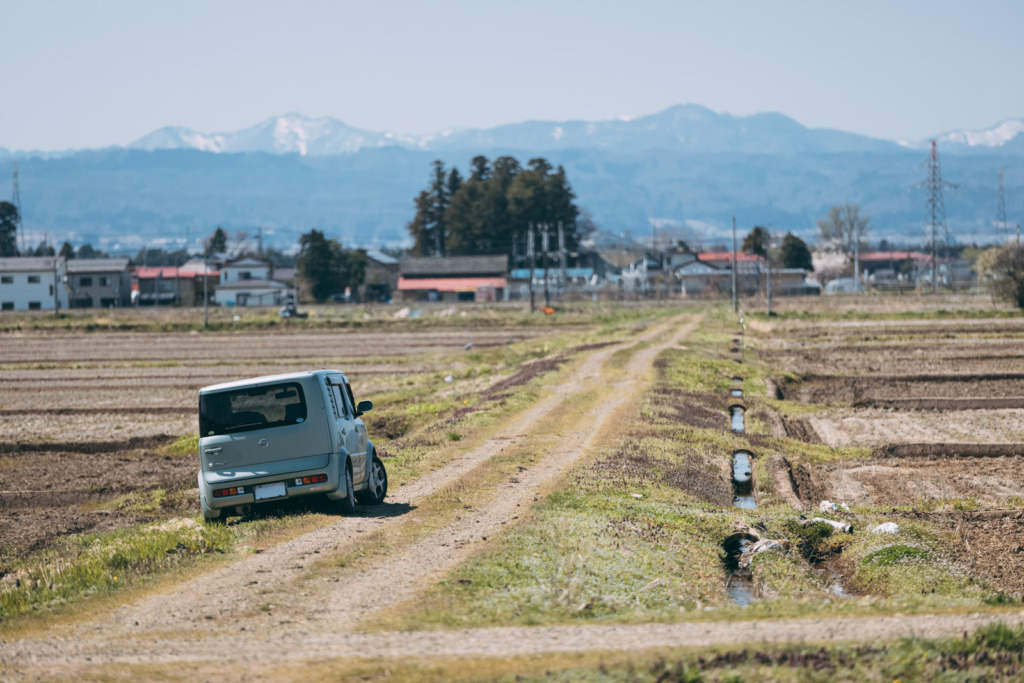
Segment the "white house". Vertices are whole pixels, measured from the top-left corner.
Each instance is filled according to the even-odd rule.
[[[68,308],[68,294],[66,286],[66,262],[64,258],[57,256],[51,257],[18,257],[0,258],[0,310],[50,310]]]
[[[272,265],[267,261],[246,257],[224,263],[220,271],[220,283],[215,289],[214,299],[217,304],[224,306],[280,306],[289,300],[291,287],[285,283],[272,279]]]
[[[239,281],[254,280],[270,280],[272,268],[270,262],[252,258],[242,258],[237,260],[227,262],[222,266],[220,280],[221,284]]]
[[[215,289],[214,299],[217,304],[223,306],[281,306],[289,300],[291,289],[287,284],[273,280],[257,279],[249,280],[236,280],[218,285]]]
[[[18,256],[9,258],[0,258],[0,310],[53,310],[54,306],[58,309],[68,307],[67,269],[66,260],[58,256]]]

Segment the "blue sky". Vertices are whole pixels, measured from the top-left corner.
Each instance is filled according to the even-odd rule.
[[[426,2],[377,0],[372,2],[163,2],[0,0],[0,21],[5,27],[0,59],[0,148],[45,150],[125,144],[165,125],[180,125],[206,132],[236,130],[285,112],[334,117],[361,128],[408,133],[434,132],[450,127],[483,127],[532,119],[601,119],[652,113],[679,103],[694,103],[737,115],[777,110],[808,126],[834,128],[893,139],[916,139],[953,129],[986,127],[1004,119],[1023,117],[1024,3],[1018,0],[806,2],[703,1],[557,2]]]

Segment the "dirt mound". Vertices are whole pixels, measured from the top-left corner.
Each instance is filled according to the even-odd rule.
[[[116,441],[102,441],[80,442],[54,441],[30,442],[0,442],[0,454],[22,453],[61,452],[94,454],[139,449],[151,449],[173,441],[174,437],[164,434],[159,435],[135,437],[129,439]]]
[[[872,453],[872,457],[919,458],[939,459],[952,458],[984,458],[1017,457],[1024,456],[1024,444],[991,444],[917,443],[915,444],[892,444],[878,448]]]
[[[951,398],[999,398],[1024,397],[1024,373],[989,373],[985,374],[958,374],[886,376],[861,375],[857,376],[831,376],[807,375],[800,380],[778,379],[777,384],[784,398],[788,400],[812,403],[859,402],[877,400],[893,400]]]
[[[873,399],[854,402],[853,408],[875,408],[905,411],[943,411],[988,410],[1024,409],[1024,397],[1000,397],[998,398],[931,398],[909,399]]]

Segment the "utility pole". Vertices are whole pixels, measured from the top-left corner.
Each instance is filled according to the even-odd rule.
[[[262,227],[258,227],[257,240],[258,247],[257,252],[258,257],[262,258],[263,254]]]
[[[565,242],[565,236],[563,222],[559,220],[558,227],[558,241],[559,247],[560,273],[560,292],[564,293],[567,287],[567,254]]]
[[[544,286],[545,308],[550,308],[549,273],[550,269],[549,248],[549,224],[544,223],[542,237],[542,251],[544,271]]]
[[[767,309],[767,313],[769,317],[772,315],[772,302],[771,279],[771,236],[770,231],[766,228],[767,237],[766,242],[766,287]]]
[[[208,328],[208,289],[209,263],[207,257],[204,256],[203,281],[203,302],[204,324],[204,328]]]
[[[737,254],[736,220],[734,215],[732,222],[732,233],[733,239],[732,262],[732,293],[734,313],[738,313],[738,282],[737,267],[738,263]]]
[[[12,204],[15,206],[17,214],[16,233],[15,240],[19,253],[23,254],[26,252],[27,240],[24,229],[20,196],[18,169],[16,160],[13,164],[12,191]]]
[[[997,211],[997,228],[1001,231],[1004,242],[1008,241],[1008,230],[1009,226],[1007,222],[1004,195],[1003,169],[1001,166],[998,171],[998,188]]]
[[[529,283],[530,305],[530,313],[535,312],[535,295],[534,288],[535,266],[534,231],[534,225],[530,221],[528,229],[527,257],[529,264]]]
[[[859,262],[859,235],[855,235],[854,238],[854,289],[855,295],[859,293],[860,289]]]

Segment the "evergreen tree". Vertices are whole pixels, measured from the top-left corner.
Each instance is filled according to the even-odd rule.
[[[741,250],[747,253],[751,253],[766,258],[769,241],[769,235],[767,230],[761,226],[755,226],[742,242]]]
[[[90,244],[86,243],[77,249],[77,258],[86,259],[106,258],[109,256],[104,252],[93,248]]]
[[[782,241],[780,249],[780,257],[784,268],[797,268],[810,271],[813,270],[813,263],[811,251],[808,246],[803,240],[789,232],[787,232]]]
[[[36,257],[56,256],[56,251],[53,246],[49,244],[45,240],[40,242],[33,252],[32,255]]]
[[[472,158],[469,177],[464,182],[455,167],[445,176],[443,163],[435,160],[433,179],[429,188],[421,192],[414,201],[416,212],[408,227],[414,239],[413,252],[423,255],[436,253],[456,255],[489,254],[511,254],[515,235],[524,243],[529,223],[549,225],[554,236],[560,221],[565,231],[567,249],[576,250],[580,236],[577,220],[579,213],[563,167],[554,169],[546,159],[534,158],[525,170],[514,157],[500,156],[491,164],[484,155]],[[557,248],[557,240],[549,246]]]
[[[204,255],[209,256],[213,254],[227,253],[228,234],[219,226],[218,226],[205,243]]]
[[[318,301],[323,301],[333,294],[340,293],[347,287],[354,289],[364,282],[367,258],[365,250],[346,251],[337,239],[327,239],[323,232],[314,229],[299,237],[300,250],[296,262],[299,276],[308,288],[311,296]]]
[[[5,201],[0,201],[0,257],[13,257],[18,255],[17,242],[17,235],[18,213],[17,207],[12,203]]]
[[[62,246],[58,255],[66,259],[75,259],[75,250],[69,242],[65,241]]]

